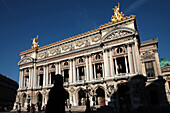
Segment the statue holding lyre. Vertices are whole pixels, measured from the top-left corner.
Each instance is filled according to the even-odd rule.
[[[32,47],[33,48],[38,48],[38,46],[39,46],[37,41],[38,37],[38,34],[36,38],[33,38]]]
[[[121,20],[124,16],[125,15],[121,12],[120,14],[119,12],[120,6],[119,2],[117,7],[116,5],[114,9],[113,7],[114,12],[114,16],[111,17],[111,21],[115,21],[114,22],[118,20]]]

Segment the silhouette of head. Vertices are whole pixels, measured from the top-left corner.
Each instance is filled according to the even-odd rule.
[[[63,76],[59,74],[58,74],[54,76],[54,86],[63,86]]]

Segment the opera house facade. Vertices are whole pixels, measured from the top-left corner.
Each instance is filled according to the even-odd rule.
[[[72,106],[85,106],[86,102],[86,94],[88,92],[91,106],[96,105],[97,106],[109,105],[117,109],[121,109],[127,105],[130,109],[135,109],[141,106],[164,105],[168,104],[166,99],[165,101],[161,98],[166,98],[166,93],[167,92],[161,92],[165,87],[165,83],[164,78],[160,76],[161,72],[159,61],[158,48],[158,39],[154,38],[148,41],[140,42],[140,39],[137,24],[136,17],[133,15],[125,17],[123,13],[119,13],[119,6],[114,8],[114,14],[111,18],[111,22],[106,23],[98,28],[81,34],[76,35],[54,43],[41,47],[40,48],[37,41],[38,37],[34,38],[32,48],[20,53],[21,59],[18,64],[20,68],[19,83],[19,87],[16,99],[16,103],[20,103],[23,108],[27,106],[27,104],[41,102],[42,106],[47,104],[49,91],[53,86],[53,80],[56,75],[60,73],[63,77],[65,91],[65,101],[66,105],[72,104]],[[157,85],[158,83],[162,83],[162,85]],[[161,97],[158,95],[165,95],[165,96]]]

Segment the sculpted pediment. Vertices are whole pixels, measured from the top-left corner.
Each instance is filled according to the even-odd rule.
[[[19,61],[18,65],[20,65],[33,62],[33,58],[27,56],[23,58]]]
[[[117,28],[115,29],[114,29],[105,34],[102,38],[101,42],[104,42],[116,39],[129,36],[137,34],[136,33],[136,31],[132,29],[128,28]]]

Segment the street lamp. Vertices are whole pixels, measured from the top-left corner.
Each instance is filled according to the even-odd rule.
[[[93,106],[93,110],[95,107],[95,98],[97,95],[94,91],[93,89],[91,96],[92,96]]]
[[[87,99],[86,104],[86,110],[85,111],[86,113],[91,112],[90,105],[90,103],[88,93],[90,92],[90,88],[89,90],[87,86],[86,87],[86,101]]]
[[[27,101],[28,104],[30,104],[30,100],[31,100],[30,96],[28,96]]]

